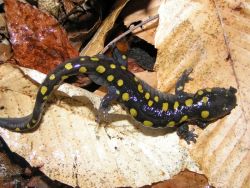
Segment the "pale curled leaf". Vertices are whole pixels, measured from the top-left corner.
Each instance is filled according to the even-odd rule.
[[[250,146],[249,128],[250,112],[249,83],[250,73],[249,58],[250,60],[249,46],[250,40],[249,33],[249,4],[244,1],[225,1],[221,0],[209,1],[208,0],[196,1],[171,0],[163,2],[159,10],[160,19],[155,41],[158,49],[158,53],[156,65],[158,77],[158,85],[161,90],[172,90],[179,75],[186,69],[192,67],[194,70],[191,76],[195,79],[187,84],[187,91],[195,92],[198,89],[206,87],[227,87],[232,86],[238,89],[237,95],[238,105],[231,114],[220,120],[210,125],[203,131],[199,131],[198,143],[191,147],[191,152],[193,157],[200,165],[203,172],[215,187],[249,187],[249,178],[250,172],[249,168],[250,154],[249,150]]]

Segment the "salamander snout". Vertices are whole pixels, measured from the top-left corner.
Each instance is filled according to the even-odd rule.
[[[231,87],[229,89],[221,88],[204,89],[202,93],[204,94],[200,95],[197,92],[195,99],[200,102],[197,102],[199,111],[203,111],[202,112],[201,116],[203,120],[208,121],[212,121],[217,119],[223,117],[231,112],[231,110],[237,106],[237,102],[236,95],[235,95],[237,91],[235,88]]]
[[[226,103],[224,105],[224,111],[226,111],[230,113],[232,109],[236,107],[237,106],[237,102],[236,95],[235,95],[237,91],[238,90],[233,87],[228,88],[230,89],[226,89],[225,94],[226,92],[225,97]]]

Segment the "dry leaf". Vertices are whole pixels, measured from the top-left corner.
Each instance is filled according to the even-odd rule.
[[[123,8],[129,0],[120,0],[116,5],[115,9],[112,12],[104,21],[100,27],[90,41],[81,52],[80,55],[85,55],[92,56],[98,54],[104,47],[105,38],[106,38],[108,32],[112,27],[120,13]]]
[[[56,17],[58,17],[60,8],[60,2],[59,4],[58,0],[40,0],[36,3],[38,3],[38,6],[40,10],[46,11],[50,13],[52,15]]]
[[[131,23],[142,20],[144,20],[149,17],[152,16],[156,15],[161,2],[160,0],[141,0],[139,1],[130,1],[125,8],[122,13],[122,17],[124,18],[124,24],[128,27],[129,27]],[[151,44],[154,45],[154,36],[156,31],[158,20],[153,21],[141,27],[143,28],[139,28],[132,32],[136,35]]]
[[[12,55],[11,48],[9,44],[0,43],[0,54],[1,54],[0,58],[0,62],[4,62],[9,59]]]
[[[14,57],[18,62],[19,65],[26,67],[33,68],[42,72],[46,73],[55,68],[59,64],[67,59],[72,58],[78,56],[78,52],[72,47],[68,40],[67,36],[65,32],[60,26],[56,20],[51,16],[27,4],[14,0],[5,0],[5,9],[8,28],[10,35],[10,39],[14,53]]]
[[[225,1],[221,0],[213,1],[206,0],[198,1],[171,0],[164,1],[159,10],[160,19],[155,41],[158,49],[158,53],[156,65],[158,77],[158,87],[162,90],[168,91],[173,88],[178,76],[186,69],[192,67],[194,70],[191,76],[194,80],[187,84],[187,90],[194,92],[199,88],[210,87],[226,87],[233,86],[238,89],[237,97],[238,101],[238,106],[233,110],[231,114],[220,120],[208,126],[204,131],[198,130],[199,134],[198,143],[193,145],[191,148],[192,157],[200,164],[201,169],[215,187],[249,187],[249,164],[250,160],[249,155],[250,142],[249,125],[250,115],[249,104],[250,98],[247,94],[250,92],[248,79],[250,78],[249,51],[249,21],[246,17],[248,15],[247,10],[246,3],[242,1],[237,1],[241,11],[235,8],[237,3],[233,1]]]

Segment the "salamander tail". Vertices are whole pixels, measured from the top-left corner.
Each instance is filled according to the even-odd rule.
[[[23,132],[21,131],[28,130],[26,129],[30,126],[29,123],[30,122],[32,118],[32,114],[29,115],[24,117],[16,118],[0,118],[0,127],[8,129],[12,131],[19,132]]]

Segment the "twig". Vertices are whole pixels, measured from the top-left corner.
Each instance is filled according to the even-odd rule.
[[[144,25],[149,22],[158,18],[159,17],[158,13],[157,15],[150,17],[146,20],[137,25],[132,27],[133,28],[130,28],[125,32],[114,39],[104,47],[104,49],[99,53],[103,54],[108,50],[110,46],[111,46],[125,36],[133,31],[137,28],[142,27],[140,26]]]

